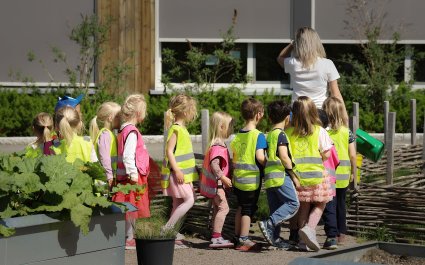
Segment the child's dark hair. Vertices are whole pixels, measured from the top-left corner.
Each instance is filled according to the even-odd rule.
[[[329,121],[328,117],[326,113],[323,109],[318,109],[318,112],[319,118],[322,124],[323,129],[324,128],[328,127],[329,123]]]
[[[273,125],[282,122],[289,114],[290,116],[291,109],[289,105],[287,104],[282,100],[277,100],[272,102],[267,106],[268,116]]]
[[[254,119],[255,115],[256,115],[260,112],[263,112],[264,110],[263,104],[261,102],[254,98],[248,98],[243,101],[241,105],[241,112],[243,119],[247,121],[250,120]]]

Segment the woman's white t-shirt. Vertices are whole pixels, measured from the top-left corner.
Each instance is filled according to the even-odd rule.
[[[301,96],[307,96],[312,99],[317,108],[321,109],[324,101],[327,97],[327,86],[329,82],[339,79],[340,76],[334,64],[331,60],[324,58],[318,58],[314,65],[309,69],[303,68],[301,62],[297,59],[293,57],[289,57],[284,59],[284,66],[285,72],[290,74],[291,80],[291,86],[293,89],[292,102]]]

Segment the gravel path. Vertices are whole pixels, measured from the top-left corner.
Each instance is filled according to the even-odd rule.
[[[238,264],[248,265],[251,264],[273,264],[286,265],[294,259],[298,257],[311,255],[317,253],[311,252],[285,251],[268,249],[266,244],[258,230],[255,230],[253,236],[254,240],[265,244],[262,251],[258,253],[254,253],[242,252],[231,249],[215,250],[207,249],[209,242],[195,237],[191,237],[187,236],[186,240],[191,243],[191,247],[188,249],[179,249],[174,251],[174,265],[197,264],[197,265]],[[126,265],[137,265],[136,250],[126,250]],[[341,248],[358,245],[354,237],[347,236],[346,243]],[[319,243],[323,243],[326,237],[323,230],[320,226],[317,234]],[[320,250],[320,253],[324,253],[329,252],[329,250]],[[288,238],[288,235],[283,233],[284,238]],[[258,228],[255,224],[253,228]]]

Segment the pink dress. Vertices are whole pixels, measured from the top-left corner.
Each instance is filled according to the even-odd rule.
[[[195,198],[195,194],[192,183],[187,183],[179,184],[176,179],[174,172],[172,170],[169,180],[169,186],[165,189],[163,190],[163,194],[166,196],[170,196],[176,198],[185,198],[188,196],[194,196]]]

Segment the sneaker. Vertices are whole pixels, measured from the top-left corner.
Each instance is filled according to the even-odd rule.
[[[240,241],[239,245],[234,249],[239,250],[244,252],[253,251],[257,251],[259,250],[259,246],[258,244],[254,242],[249,239],[244,240],[240,239],[238,240]]]
[[[265,238],[269,244],[273,245],[273,241],[274,229],[275,229],[271,222],[267,220],[263,220],[258,223],[261,231]]]
[[[179,233],[177,233],[176,236],[176,240],[177,240],[181,241],[185,239],[185,236],[183,234]]]
[[[315,232],[313,229],[306,225],[306,226],[299,230],[299,235],[301,239],[309,248],[315,251],[319,251],[320,249],[320,247],[317,241],[316,237]]]
[[[130,239],[132,240],[126,240],[126,242],[125,249],[128,250],[132,250],[136,249],[136,244],[135,239]]]
[[[324,249],[333,250],[337,249],[338,247],[337,239],[335,238],[327,238],[323,246]]]
[[[292,249],[294,246],[287,241],[280,237],[278,238],[273,242],[273,246],[279,249],[286,250]]]
[[[220,238],[212,238],[211,240],[211,244],[208,246],[211,248],[229,248],[234,247],[234,243],[233,243],[228,240],[226,240],[222,237],[218,237]]]
[[[300,241],[298,244],[298,249],[301,251],[311,251],[311,250],[304,242]]]

